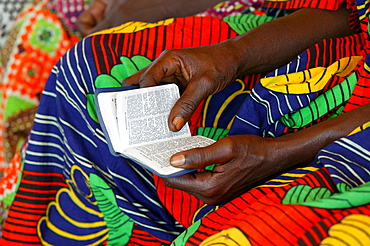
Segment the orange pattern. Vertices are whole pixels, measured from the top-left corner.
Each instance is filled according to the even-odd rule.
[[[32,108],[38,104],[38,98],[43,88],[54,65],[62,55],[70,49],[79,39],[75,34],[71,36],[69,32],[64,29],[63,25],[56,15],[46,8],[47,1],[41,1],[39,4],[31,5],[20,14],[10,35],[5,44],[1,54],[4,58],[0,68],[0,83],[2,94],[2,99],[0,107],[0,139],[0,171],[4,171],[7,167],[14,153],[7,153],[8,146],[4,146],[4,140],[6,143],[5,129],[8,119]]]

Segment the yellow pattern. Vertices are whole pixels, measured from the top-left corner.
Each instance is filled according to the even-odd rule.
[[[297,173],[285,173],[280,176],[285,177],[290,177],[294,179],[273,179],[272,179],[267,182],[267,184],[263,184],[258,186],[259,187],[267,188],[268,187],[282,187],[292,182],[298,178],[300,178],[308,174],[306,173],[299,174]],[[315,167],[305,167],[303,168],[298,168],[295,170],[302,170],[312,172],[319,170]],[[269,182],[277,182],[281,184],[269,184]]]
[[[286,173],[281,176],[290,177],[296,178],[299,177],[297,178],[304,176],[305,174],[290,173]]]
[[[91,34],[91,36],[96,35],[104,34],[121,33],[132,33],[140,31],[148,28],[152,28],[157,26],[168,25],[174,22],[174,18],[164,20],[154,23],[136,22],[134,21],[128,22],[119,26],[108,29]]]
[[[369,127],[370,127],[370,121],[366,123],[365,123],[361,126],[358,127],[352,131],[349,135],[349,136],[359,132]]]
[[[265,184],[257,186],[259,188],[274,188],[283,187],[287,185],[288,184]]]
[[[345,246],[349,245],[353,246],[360,245],[370,245],[370,236],[368,232],[370,231],[370,216],[362,214],[352,214],[347,216],[339,223],[332,226],[329,230],[329,237],[323,239],[320,245],[331,246]]]
[[[218,123],[220,119],[220,118],[227,107],[236,97],[242,94],[249,93],[251,92],[249,91],[245,91],[245,84],[242,80],[238,79],[235,81],[238,82],[241,86],[241,88],[230,95],[224,102],[221,107],[218,111],[215,118],[213,125],[214,128],[218,128]],[[212,98],[212,96],[210,96],[206,99],[205,104],[205,106],[203,112],[203,121],[202,123],[204,128],[206,125],[206,117],[209,105]],[[231,129],[230,128],[235,117],[228,123],[227,129]]]
[[[366,71],[366,72],[370,73],[370,69],[369,65],[365,62],[364,64],[364,68]]]
[[[194,224],[195,223],[199,213],[206,207],[209,207],[207,206],[209,205],[205,204],[199,208],[194,214],[192,220],[192,224]],[[219,208],[219,206],[215,206],[214,208],[209,211],[204,215],[202,216],[204,217],[209,214],[215,211]]]
[[[90,223],[81,222],[74,220],[67,216],[63,210],[58,202],[51,202],[48,207],[46,215],[47,214],[49,214],[49,211],[52,206],[55,206],[60,215],[66,220],[72,224],[73,224],[81,228],[95,228],[103,226],[106,226],[106,222],[105,221],[89,222]],[[60,201],[59,197],[58,197],[56,201]],[[100,215],[99,217],[101,217],[101,214],[100,213],[97,215]],[[94,212],[96,212],[95,210]]]
[[[267,182],[276,182],[283,183],[287,183],[287,184],[292,182],[293,180],[278,179],[272,179]],[[303,176],[305,175],[300,175]]]
[[[63,231],[58,228],[44,217],[39,221],[39,222],[37,230],[40,231],[40,227],[41,223],[45,220],[47,224],[48,228],[58,235],[68,238],[71,238],[78,241],[84,241],[93,239],[101,236],[104,235],[100,240],[88,245],[99,245],[108,239],[108,230],[107,228],[96,233],[91,235],[85,235],[83,236],[77,235]],[[41,243],[42,241],[42,245],[50,245],[43,239],[41,235],[40,238]]]
[[[90,185],[87,183],[88,177],[86,173],[78,166],[74,165],[71,169],[71,180],[67,179],[66,182],[68,184],[68,188],[64,188],[60,189],[56,195],[55,201],[49,203],[45,216],[40,219],[38,223],[37,230],[38,235],[43,245],[51,245],[44,240],[40,226],[44,223],[46,223],[47,227],[56,234],[64,237],[79,240],[91,240],[103,236],[100,240],[96,241],[93,245],[99,245],[108,239],[108,228],[106,228],[106,221],[87,222],[83,222],[77,221],[68,216],[60,205],[61,195],[66,193],[75,204],[83,211],[85,211],[102,219],[105,216],[101,212],[88,207],[78,198],[76,191],[81,193],[85,195],[86,201],[94,205],[97,205],[97,202],[93,202],[88,198],[92,197],[92,192],[90,188],[90,194],[84,194],[77,186],[75,182],[75,176],[76,172],[80,172],[84,178],[87,188]],[[97,228],[101,227],[105,228],[94,234],[86,235],[77,235],[63,230],[55,226],[49,218],[50,210],[54,206],[58,212],[60,216],[73,225],[80,228]]]
[[[201,243],[200,246],[226,246],[224,245],[231,246],[239,246],[241,245],[246,246],[250,246],[252,245],[248,239],[244,234],[243,232],[236,228],[229,228],[229,229],[221,231],[218,233],[208,238]]]
[[[357,8],[359,11],[365,8],[366,8],[366,9],[363,15],[359,16],[359,20],[361,20],[365,19],[368,14],[369,10],[368,6],[368,2],[367,0],[364,4],[360,5],[357,6]]]
[[[265,87],[273,91],[282,93],[291,94],[307,94],[307,93],[320,91],[326,84],[332,76],[336,75],[342,77],[347,76],[355,67],[362,58],[362,56],[353,56],[351,57],[346,57],[339,60],[332,64],[327,68],[323,67],[316,67],[311,69],[289,74],[266,78],[261,79],[261,84]]]
[[[297,169],[309,171],[313,172],[318,170],[318,168],[314,167],[310,167],[312,166],[308,167],[300,168]]]
[[[76,165],[74,165],[73,167],[72,165],[71,172],[72,184],[76,184],[77,182],[75,180],[76,175],[75,174],[77,171],[81,173],[83,175],[86,187],[89,187],[89,183],[88,182],[89,178],[87,174],[81,170],[81,168]],[[87,197],[93,197],[93,193],[90,189],[90,194],[87,195]],[[75,186],[75,188],[82,194],[83,192],[78,188],[80,187]],[[70,183],[70,180],[67,180],[68,185],[72,185]],[[92,203],[95,205],[97,205],[97,202]]]

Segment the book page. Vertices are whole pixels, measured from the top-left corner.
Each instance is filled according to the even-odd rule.
[[[144,165],[149,169],[161,176],[167,176],[175,174],[180,172],[184,169],[174,167],[170,165],[170,157],[176,153],[194,148],[205,147],[215,142],[214,140],[201,136],[191,136],[182,138],[163,141],[158,142],[139,146],[132,148],[127,149],[125,153],[128,156]]]
[[[128,147],[137,146],[144,143],[153,142],[161,140],[181,137],[190,136],[190,131],[187,124],[180,132],[171,132],[167,124],[169,113],[179,96],[178,87],[174,84],[158,86],[124,91],[117,93],[117,116],[119,124],[119,134],[121,141],[121,146],[127,146]]]
[[[119,133],[118,129],[117,108],[116,96],[117,92],[111,92],[107,93],[101,93],[97,95],[97,99],[99,103],[99,105],[104,105],[104,109],[103,107],[100,111],[100,107],[99,110],[101,115],[104,120],[104,125],[102,125],[106,130],[109,136],[110,137],[106,139],[111,142],[111,145],[116,152],[118,152],[118,150],[114,147],[120,145]]]

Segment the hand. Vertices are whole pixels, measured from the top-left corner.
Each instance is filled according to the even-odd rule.
[[[188,121],[192,114],[203,99],[212,94],[219,92],[236,79],[238,75],[238,57],[231,52],[226,43],[223,43],[215,45],[195,48],[170,50],[164,51],[152,64],[133,75],[127,78],[122,82],[123,86],[134,85],[138,84],[142,87],[153,86],[161,82],[173,82],[179,85],[182,95],[172,109],[169,118],[169,126],[172,131],[178,131]]]
[[[171,165],[178,167],[189,169],[201,169],[213,164],[217,164],[212,171],[196,172],[173,178],[164,179],[164,182],[170,187],[182,190],[194,195],[208,204],[212,205],[225,203],[254,187],[261,182],[280,173],[302,164],[305,165],[312,162],[317,154],[321,149],[337,140],[350,134],[355,128],[360,126],[370,120],[370,104],[368,104],[300,131],[275,138],[264,138],[253,135],[234,135],[226,137],[207,147],[203,148],[198,148],[178,153],[171,157]]]
[[[234,135],[222,139],[210,146],[203,148],[199,148],[186,151],[174,155],[171,159],[172,165],[184,168],[197,169],[204,168],[209,165],[217,163],[212,171],[196,172],[173,178],[163,179],[168,187],[179,189],[194,195],[209,205],[214,205],[223,204],[253,188],[254,186],[272,175],[282,171],[285,167],[279,163],[280,155],[275,152],[277,145],[274,144],[275,139],[268,139],[253,135]]]
[[[178,131],[189,119],[201,101],[210,95],[220,91],[241,75],[271,71],[287,63],[308,47],[323,39],[348,35],[355,32],[348,27],[349,12],[344,4],[338,11],[324,11],[319,9],[303,8],[287,16],[282,17],[259,26],[244,34],[216,45],[178,50],[169,50],[164,52],[149,66],[123,81],[123,86],[138,84],[142,87],[152,86],[162,82],[174,82],[187,89],[172,109],[169,118],[169,128],[173,131]],[[321,25],[324,21],[331,25]]]
[[[90,5],[88,9],[83,12],[78,19],[77,24],[76,22],[77,29],[83,37],[84,37],[90,34],[98,24],[100,22],[104,19],[105,15],[105,11],[106,11],[109,0],[93,0]]]
[[[92,33],[117,26],[130,21],[155,22],[163,19],[193,15],[206,9],[216,4],[220,0],[209,0],[205,1],[193,0],[175,0],[177,1],[162,0],[94,0],[91,5],[80,17],[77,23],[77,27],[82,36],[85,36]]]

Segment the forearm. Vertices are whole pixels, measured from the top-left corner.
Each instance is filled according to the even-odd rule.
[[[370,121],[370,105],[366,105],[362,107],[351,111],[308,128],[295,133],[289,134],[272,140],[274,147],[274,153],[271,158],[276,158],[281,165],[277,167],[280,171],[302,163],[308,163],[314,160],[317,153],[326,146],[339,139],[346,136],[350,133],[357,127],[369,121]]]
[[[166,13],[167,11],[171,16],[169,17],[181,17],[194,15],[199,13],[207,9],[216,5],[218,3],[223,1],[221,0],[179,0],[173,1],[159,0],[163,2],[163,6],[167,9]]]
[[[138,20],[149,21],[153,22],[169,18],[173,18],[191,16],[199,13],[209,8],[214,6],[222,0],[174,0],[176,1],[170,0],[152,0],[148,8],[141,8],[141,12],[137,18]],[[140,1],[128,0],[133,6],[140,5],[144,5]]]
[[[224,47],[228,52],[233,60],[239,61],[238,74],[250,74],[270,71],[287,63],[303,51],[323,39],[340,37],[349,35],[355,32],[350,29],[348,19],[350,12],[343,6],[337,11],[331,11],[307,8],[298,10],[290,15],[265,23],[242,35],[221,44],[220,47]],[[236,51],[231,53],[229,51]]]

